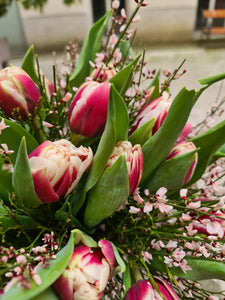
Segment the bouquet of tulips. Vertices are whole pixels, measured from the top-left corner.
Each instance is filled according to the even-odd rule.
[[[42,73],[32,45],[28,50],[20,67],[12,66],[0,70],[0,222],[1,229],[0,266],[1,277],[0,290],[2,300],[51,299],[73,300],[123,299],[127,300],[192,299],[203,299],[214,300],[224,297],[223,288],[212,289],[207,280],[221,283],[225,276],[224,256],[225,252],[225,201],[224,192],[225,120],[211,127],[206,120],[221,113],[221,102],[202,123],[195,125],[188,122],[189,115],[199,97],[209,86],[225,78],[225,73],[198,80],[202,86],[198,91],[182,88],[176,96],[170,94],[170,84],[185,72],[180,65],[174,72],[161,74],[161,70],[147,70],[144,52],[135,57],[132,48],[132,23],[137,20],[136,13],[146,5],[143,0],[135,0],[136,8],[129,18],[123,9],[119,10],[119,0],[113,0],[111,9],[90,29],[79,53],[76,44],[67,44],[64,61],[53,67],[53,83]]]

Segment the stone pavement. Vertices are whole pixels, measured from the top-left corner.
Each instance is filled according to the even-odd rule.
[[[202,86],[198,83],[198,79],[211,76],[225,71],[225,48],[213,49],[208,49],[194,45],[176,45],[178,46],[149,47],[146,51],[146,58],[148,58],[148,67],[150,70],[162,68],[172,71],[178,67],[185,58],[186,60],[182,69],[187,69],[187,72],[182,77],[177,80],[173,81],[170,89],[173,97],[177,94],[180,89],[184,86],[189,89],[198,89]],[[221,82],[215,84],[206,90],[200,97],[194,108],[190,118],[194,123],[201,121],[205,116],[206,112],[216,100],[221,100],[225,95],[225,82]],[[61,57],[61,53],[56,53],[54,56],[51,52],[47,54],[38,54],[40,66],[42,70],[51,81],[52,79],[52,65]],[[22,58],[12,58],[10,63],[20,66],[21,64]],[[142,49],[141,51],[135,50],[137,54],[141,53]]]

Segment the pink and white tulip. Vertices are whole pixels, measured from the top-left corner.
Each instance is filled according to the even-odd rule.
[[[72,256],[70,260],[69,264],[62,274],[57,280],[54,284],[54,287],[60,296],[62,300],[100,300],[103,294],[107,284],[110,279],[111,279],[112,273],[116,265],[116,262],[112,244],[108,241],[104,240],[100,240],[98,245],[101,249],[91,249],[90,247],[83,245],[79,245],[75,248]]]
[[[103,132],[105,127],[107,116],[108,103],[110,87],[110,83],[108,82],[99,83],[95,81],[91,81],[86,83],[80,87],[71,104],[69,111],[68,120],[71,131],[77,134],[82,135],[86,137],[95,137],[101,135]]]
[[[168,159],[170,159],[174,157],[180,156],[197,149],[193,142],[181,142],[173,146],[167,158]],[[185,184],[191,179],[193,175],[197,164],[198,158],[198,156],[196,152],[195,154],[195,158],[187,172],[183,184]]]
[[[44,203],[49,203],[58,201],[60,197],[65,197],[74,189],[85,170],[88,168],[92,161],[93,155],[91,149],[81,146],[78,148],[68,141],[63,139],[54,142],[48,141],[44,142],[29,155],[29,162],[31,169],[36,193],[39,199]]]
[[[139,280],[138,282],[129,289],[125,297],[125,300],[162,300],[162,299],[161,295],[157,292],[155,288],[151,282],[147,280]],[[161,293],[165,299],[170,300],[179,300],[179,297],[167,282],[158,277],[155,277],[154,279]]]
[[[118,142],[114,148],[112,153],[107,163],[106,167],[108,167],[112,165],[121,155],[125,155],[126,162],[128,173],[129,179],[130,195],[134,193],[138,186],[142,178],[144,166],[144,159],[142,151],[140,145],[135,145],[133,148],[131,143],[127,141],[120,141],[122,142]]]
[[[132,133],[138,128],[145,124],[147,122],[154,118],[155,118],[155,122],[154,126],[152,130],[152,135],[156,133],[156,132],[161,126],[167,114],[172,102],[172,100],[173,99],[162,96],[152,101],[145,105],[141,111],[139,112],[134,121],[134,126],[132,126],[132,128],[131,133]]]
[[[0,71],[0,105],[5,114],[13,118],[18,118],[17,108],[18,109],[22,118],[25,119],[27,118],[29,114],[33,115],[39,99],[41,95],[40,91],[36,85],[26,72],[18,67],[14,66],[12,67],[8,67]]]

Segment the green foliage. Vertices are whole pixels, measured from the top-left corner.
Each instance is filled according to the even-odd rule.
[[[41,11],[42,11],[48,0],[14,0],[15,1],[21,2],[21,3],[25,9],[32,9],[30,8],[38,9]],[[13,2],[13,0],[6,0],[1,0],[0,5],[0,17],[1,17],[7,14],[8,10]],[[76,4],[78,2],[82,2],[82,0],[63,0],[63,3],[66,5],[70,5],[74,3]]]

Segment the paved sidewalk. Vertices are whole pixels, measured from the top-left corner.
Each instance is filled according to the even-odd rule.
[[[182,87],[185,86],[189,89],[198,89],[202,86],[198,83],[198,79],[211,76],[220,73],[225,72],[225,49],[206,49],[202,47],[181,45],[181,46],[172,47],[166,46],[158,48],[154,47],[146,49],[146,58],[149,58],[148,67],[150,70],[164,68],[172,71],[178,67],[185,58],[186,60],[183,67],[188,71],[179,79],[172,82],[171,89],[172,96],[175,96]],[[216,83],[205,91],[200,97],[194,108],[190,118],[191,121],[197,123],[205,117],[205,113],[216,100],[221,100],[225,95],[225,82],[220,83]],[[42,70],[51,81],[52,79],[52,65],[61,57],[61,53],[56,53],[55,57],[52,53],[48,54],[39,54],[39,62]],[[20,66],[23,58],[11,59],[10,63]],[[140,51],[136,50],[137,54],[144,50]],[[224,114],[224,120],[225,118],[225,112]]]

